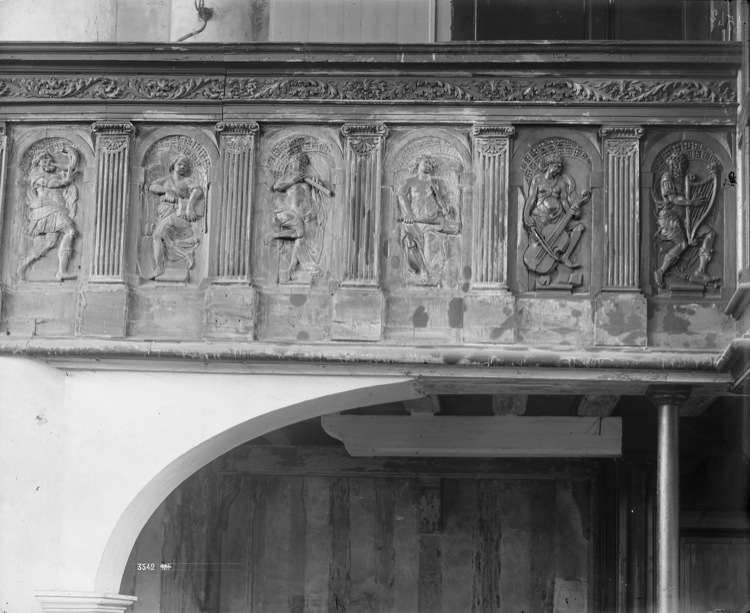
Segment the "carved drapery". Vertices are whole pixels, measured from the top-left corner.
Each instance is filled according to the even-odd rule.
[[[474,246],[472,254],[473,286],[497,288],[504,285],[507,277],[506,264],[507,224],[507,210],[509,163],[509,141],[516,131],[512,126],[473,126],[474,161],[477,187],[474,220]]]
[[[342,131],[346,141],[346,174],[344,242],[344,265],[343,282],[358,285],[378,285],[379,261],[378,239],[380,228],[381,188],[381,178],[383,146],[387,131],[385,124],[344,124]]]
[[[126,219],[129,198],[130,168],[129,160],[131,137],[133,133],[133,125],[127,122],[123,123],[97,122],[92,125],[92,130],[96,135],[96,157],[97,163],[94,244],[91,281],[98,282],[123,282],[123,267]]]
[[[256,122],[242,123],[222,123],[217,124],[216,129],[221,136],[222,182],[222,201],[217,220],[216,255],[213,268],[213,275],[219,280],[243,282],[250,282],[250,255],[251,207],[253,188],[255,142],[259,127]]]
[[[605,288],[616,290],[636,290],[639,286],[640,201],[639,140],[645,131],[641,127],[603,127],[600,131],[604,146],[605,176],[605,220],[606,225],[605,276]]]

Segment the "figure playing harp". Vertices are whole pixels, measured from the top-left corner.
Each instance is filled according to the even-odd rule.
[[[655,235],[657,246],[661,251],[668,250],[661,264],[654,273],[655,284],[659,287],[665,287],[664,277],[689,247],[697,247],[697,267],[689,277],[690,281],[706,285],[717,284],[720,280],[709,275],[706,270],[713,254],[713,244],[717,234],[707,222],[715,202],[718,185],[718,168],[715,163],[709,166],[709,177],[702,181],[696,181],[695,175],[687,175],[689,161],[685,153],[679,152],[670,156],[667,161],[667,170],[661,174],[654,192],[658,230]],[[693,262],[686,262],[687,267]]]

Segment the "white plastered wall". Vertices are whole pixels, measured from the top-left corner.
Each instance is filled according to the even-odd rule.
[[[0,449],[0,593],[5,611],[42,611],[34,591],[67,591],[87,593],[117,593],[127,558],[140,530],[156,507],[176,486],[196,470],[242,442],[303,419],[350,408],[417,397],[408,377],[234,374],[132,371],[61,371],[24,358],[0,357],[0,425],[5,443]]]

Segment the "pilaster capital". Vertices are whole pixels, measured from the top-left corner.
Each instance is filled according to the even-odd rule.
[[[650,402],[656,406],[672,405],[681,406],[691,395],[691,387],[687,386],[652,385],[647,388],[646,397]]]
[[[131,605],[137,601],[137,597],[118,594],[108,594],[92,592],[57,591],[38,591],[34,594],[40,602],[44,613],[123,613]]]
[[[215,127],[216,133],[231,135],[237,134],[248,135],[256,134],[259,130],[259,124],[256,122],[218,122]]]
[[[134,133],[134,127],[132,123],[128,122],[102,122],[94,122],[91,127],[92,132],[96,134],[107,135],[128,135]]]
[[[344,124],[341,129],[342,134],[346,137],[352,138],[363,137],[385,137],[388,131],[386,125],[383,123],[372,123],[370,124]]]
[[[515,127],[504,125],[480,124],[475,124],[472,128],[472,136],[475,138],[509,138],[515,135]]]
[[[599,131],[600,137],[605,139],[612,138],[627,138],[638,139],[642,137],[644,133],[644,128],[637,126],[603,126]]]

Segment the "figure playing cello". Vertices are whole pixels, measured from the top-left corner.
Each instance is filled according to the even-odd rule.
[[[581,206],[590,201],[591,195],[587,189],[578,196],[575,183],[571,176],[563,172],[562,158],[558,155],[546,155],[540,169],[532,178],[523,211],[523,221],[530,238],[530,243],[523,256],[524,262],[529,270],[542,275],[541,285],[549,284],[549,276],[556,268],[559,263],[573,270],[581,266],[572,259],[585,228],[579,220],[581,215]]]

